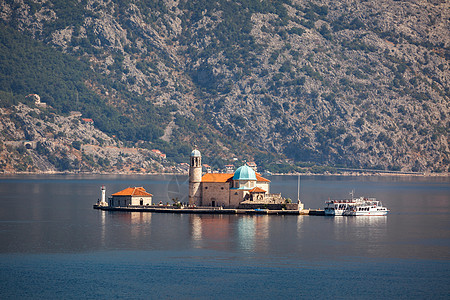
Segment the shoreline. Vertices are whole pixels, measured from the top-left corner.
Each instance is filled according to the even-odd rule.
[[[408,176],[415,177],[450,177],[450,173],[430,173],[426,172],[420,173],[409,172],[371,171],[366,172],[354,172],[332,173],[273,173],[269,175],[263,175],[266,176],[324,176],[349,177],[373,177],[377,176],[384,177],[394,177],[399,176],[404,177]],[[131,172],[86,172],[49,171],[45,172],[0,172],[0,175],[134,175],[145,176],[149,175],[152,176],[157,175],[161,176],[170,175],[183,175],[187,177],[188,173],[170,173],[157,172],[153,173]]]

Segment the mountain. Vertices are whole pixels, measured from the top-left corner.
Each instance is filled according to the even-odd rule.
[[[386,0],[364,1],[228,0],[206,1],[77,1],[4,1],[0,4],[1,32],[1,52],[0,97],[5,110],[21,102],[34,107],[25,96],[37,93],[48,105],[47,112],[67,118],[71,111],[80,111],[84,117],[93,119],[95,128],[128,148],[159,149],[173,162],[186,161],[191,148],[196,144],[205,156],[204,162],[219,167],[233,159],[253,160],[265,168],[277,171],[315,165],[336,167],[423,172],[447,172],[449,168],[449,70],[450,44],[449,3],[445,1],[400,1]],[[4,143],[12,138],[3,136]]]

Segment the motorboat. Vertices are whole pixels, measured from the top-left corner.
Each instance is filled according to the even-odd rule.
[[[354,205],[349,206],[347,210],[345,211],[343,215],[354,216],[380,216],[387,215],[390,210],[382,205],[381,201],[379,201],[374,198],[362,198]]]
[[[330,216],[379,216],[386,215],[390,210],[382,205],[381,201],[376,200],[376,198],[366,198],[364,197],[354,198],[354,193],[353,191],[349,194],[352,196],[351,199],[335,200],[329,200],[325,202],[324,214]]]

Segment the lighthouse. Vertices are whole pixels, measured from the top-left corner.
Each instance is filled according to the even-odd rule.
[[[99,202],[99,206],[108,206],[108,204],[106,202],[106,190],[104,185],[102,185],[101,190],[101,201]]]
[[[201,190],[200,188],[202,175],[201,153],[196,148],[191,152],[190,158],[189,179],[189,205],[191,206],[195,205],[196,206],[201,206],[201,194],[200,196]]]

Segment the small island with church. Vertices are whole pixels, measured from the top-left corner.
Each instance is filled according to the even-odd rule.
[[[283,198],[281,194],[270,194],[270,180],[263,177],[252,168],[246,164],[238,168],[232,173],[202,173],[202,159],[200,151],[194,149],[190,154],[189,177],[189,202],[187,206],[180,203],[174,206],[164,206],[160,204],[154,205],[152,201],[152,195],[142,187],[131,187],[113,194],[107,201],[105,188],[102,186],[102,198],[94,205],[94,209],[109,210],[188,213],[252,213],[275,214],[307,214],[308,212],[303,212],[303,205],[299,199],[297,203],[291,203],[290,199]]]

